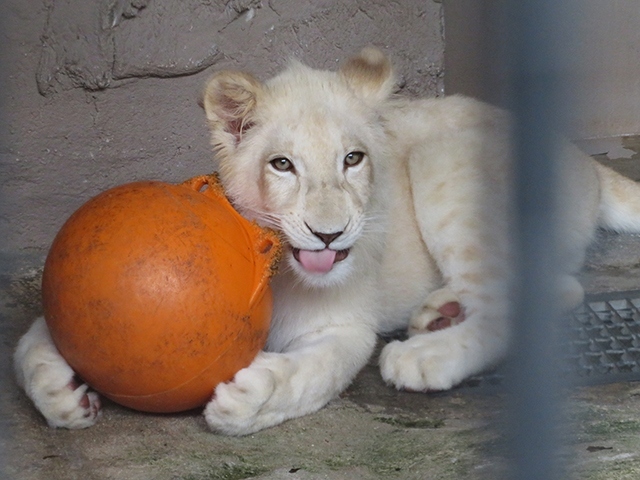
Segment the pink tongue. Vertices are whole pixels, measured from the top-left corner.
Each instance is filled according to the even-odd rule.
[[[302,265],[307,271],[315,273],[327,273],[332,269],[336,255],[336,251],[329,249],[323,249],[325,250],[318,251],[300,250],[299,255],[299,260]]]

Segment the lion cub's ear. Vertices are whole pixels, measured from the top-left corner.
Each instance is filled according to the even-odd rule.
[[[395,84],[395,79],[392,67],[390,62],[386,55],[378,49],[369,47],[362,50],[359,55],[350,59],[344,64],[340,70],[341,75],[355,92],[363,98],[375,101],[381,101],[387,98],[393,91]]]
[[[203,104],[212,133],[214,137],[223,134],[232,135],[236,144],[240,141],[242,134],[253,125],[253,114],[262,90],[261,84],[252,76],[246,73],[233,71],[224,71],[216,74],[208,81],[204,93]],[[223,141],[219,137],[218,142]]]

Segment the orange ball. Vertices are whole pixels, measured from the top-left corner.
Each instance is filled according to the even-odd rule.
[[[206,175],[175,186],[160,182],[138,182],[115,187],[91,199],[70,217],[55,238],[45,263],[42,286],[45,318],[56,347],[76,373],[94,389],[113,401],[135,409],[151,412],[178,412],[201,406],[211,399],[216,384],[232,379],[237,371],[249,365],[266,342],[272,307],[269,279],[279,256],[280,245],[276,235],[241,217],[228,202],[215,177]]]

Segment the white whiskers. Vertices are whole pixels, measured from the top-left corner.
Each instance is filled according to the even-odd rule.
[[[363,222],[362,233],[363,235],[376,234],[387,234],[387,222],[384,214],[371,213],[365,217]]]
[[[234,207],[238,209],[241,214],[246,218],[257,223],[261,226],[271,228],[280,231],[282,230],[282,216],[271,212],[268,212],[252,206],[242,205],[234,205]]]

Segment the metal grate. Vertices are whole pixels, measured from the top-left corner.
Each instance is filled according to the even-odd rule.
[[[561,351],[563,360],[562,371],[573,384],[581,385],[640,380],[640,290],[591,295],[587,296],[583,305],[565,317],[561,330],[566,340]],[[500,386],[504,377],[503,368],[499,366],[496,370],[469,378],[460,388],[489,388]]]
[[[636,376],[640,380],[640,290],[589,296],[582,306],[570,315],[569,320],[568,344],[566,350],[567,370],[579,378],[592,378],[604,376]]]

